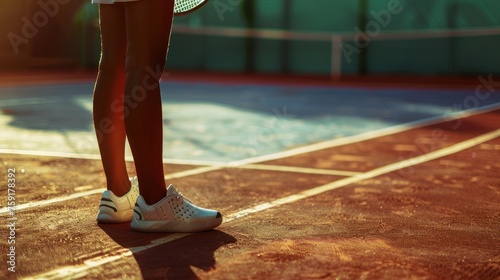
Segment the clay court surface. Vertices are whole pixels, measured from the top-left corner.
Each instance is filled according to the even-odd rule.
[[[280,150],[223,161],[225,154],[213,161],[198,158],[194,160],[165,159],[166,179],[177,187],[184,195],[200,205],[221,210],[225,220],[216,230],[193,234],[146,234],[132,231],[128,224],[106,225],[95,223],[95,215],[105,180],[100,161],[86,154],[23,149],[4,148],[0,156],[3,192],[0,213],[5,226],[1,237],[2,268],[0,275],[2,279],[310,279],[500,279],[500,103],[496,102],[452,114],[423,117],[358,133],[300,144],[294,143]],[[15,273],[9,270],[8,224],[15,220]],[[7,180],[9,169],[15,169],[15,209],[6,208],[8,197]],[[450,106],[474,94],[474,83],[462,86],[467,93],[440,103]],[[323,80],[320,85],[333,88],[346,85],[329,85]],[[286,104],[292,108],[294,103],[292,94]],[[308,80],[301,83],[304,88],[314,82]],[[387,87],[376,85],[377,93]],[[130,161],[130,174],[134,175],[134,167]],[[369,91],[372,85],[363,86]]]

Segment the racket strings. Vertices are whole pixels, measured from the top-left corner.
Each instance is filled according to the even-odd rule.
[[[197,7],[205,1],[206,0],[175,0],[174,13],[184,13],[196,8]]]

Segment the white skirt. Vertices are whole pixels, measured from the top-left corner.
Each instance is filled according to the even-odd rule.
[[[95,4],[112,4],[116,2],[126,2],[139,1],[137,0],[92,0],[92,3]]]

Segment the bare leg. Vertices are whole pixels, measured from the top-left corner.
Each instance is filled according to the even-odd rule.
[[[171,30],[174,0],[148,0],[129,2],[125,4],[127,43],[125,97],[125,122],[127,135],[133,155],[139,182],[140,191],[147,204],[153,204],[165,197],[166,193],[163,166],[163,127],[162,108],[159,81],[161,73],[165,65]]]
[[[124,156],[126,134],[125,129],[123,107],[123,99],[125,84],[125,62],[126,46],[125,19],[124,5],[120,4],[114,4],[112,5],[99,5],[102,51],[98,75],[94,89],[93,104],[93,117],[103,165],[107,181],[107,188],[112,191],[115,195],[122,196],[130,189],[130,183],[128,177]]]

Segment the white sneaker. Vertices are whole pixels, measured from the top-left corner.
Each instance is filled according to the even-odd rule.
[[[177,192],[171,184],[167,189],[167,196],[153,205],[147,205],[142,196],[138,197],[134,210],[134,214],[131,225],[131,228],[137,231],[148,232],[198,232],[212,229],[218,226],[222,223],[222,216],[217,210],[205,209],[197,206]]]
[[[138,179],[135,177],[130,179],[131,183],[131,189],[124,195],[120,197],[116,196],[112,191],[107,190],[103,192],[99,207],[99,210],[96,218],[98,222],[103,223],[119,223],[128,222],[132,221],[134,205],[139,195]]]

